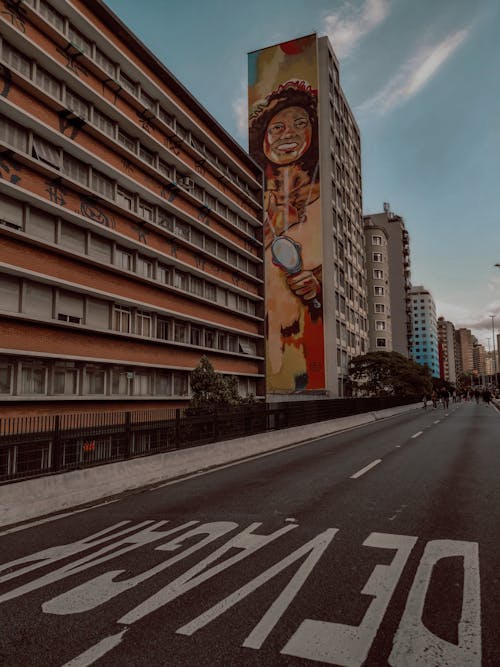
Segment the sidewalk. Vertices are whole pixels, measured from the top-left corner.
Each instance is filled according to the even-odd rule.
[[[422,407],[418,403],[285,429],[179,450],[33,479],[16,482],[0,487],[0,526],[8,525],[81,505],[153,484],[158,483],[286,447],[404,413]]]

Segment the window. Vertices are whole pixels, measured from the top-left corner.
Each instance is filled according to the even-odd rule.
[[[52,393],[54,394],[71,395],[78,394],[78,370],[74,366],[74,361],[61,364],[57,364],[54,369],[53,374],[53,386]]]
[[[136,153],[137,146],[135,140],[121,130],[119,128],[118,133],[118,142],[120,143],[130,151]]]
[[[82,254],[86,253],[86,232],[78,227],[62,221],[60,229],[60,244],[64,247]]]
[[[87,165],[65,152],[63,155],[63,163],[62,170],[65,175],[83,185],[88,186],[89,182],[89,169]]]
[[[115,124],[113,120],[103,113],[94,107],[93,112],[93,124],[102,132],[111,138],[115,138]]]
[[[217,293],[215,285],[207,282],[205,284],[205,297],[210,300],[215,302],[217,297]]]
[[[383,279],[384,275],[382,270],[374,269],[373,272],[373,278],[376,279]]]
[[[46,394],[47,368],[35,362],[31,364],[25,363],[22,364],[21,373],[21,394]]]
[[[116,198],[116,202],[128,210],[132,210],[133,206],[133,194],[121,188],[117,188]]]
[[[4,362],[0,362],[0,394],[10,394],[12,390],[12,384],[13,372],[12,365]]]
[[[31,61],[23,55],[16,49],[8,44],[7,42],[3,42],[2,49],[2,54],[3,60],[18,72],[29,78],[31,73]]]
[[[61,169],[61,152],[59,148],[39,137],[33,137],[33,157],[57,169]]]
[[[170,321],[162,318],[157,318],[157,338],[164,340],[168,340],[171,339],[170,330]]]
[[[144,396],[152,394],[152,376],[144,371],[138,371],[134,372],[133,385],[133,395]]]
[[[215,331],[214,331],[210,329],[206,329],[205,332],[205,347],[211,348],[215,348]]]
[[[174,276],[174,287],[186,291],[188,291],[189,282],[189,278],[187,274],[181,272],[176,270]]]
[[[174,372],[173,375],[173,394],[179,396],[184,396],[188,394],[188,377],[186,373]]]
[[[59,100],[61,96],[61,85],[59,81],[45,70],[37,65],[35,81],[37,86],[51,96]]]
[[[220,333],[218,334],[217,343],[217,348],[220,350],[226,350],[227,344],[227,337],[224,333]]]
[[[105,374],[104,370],[97,368],[89,367],[85,369],[85,373],[84,394],[104,394],[105,390]]]
[[[9,312],[19,312],[20,283],[17,278],[4,274],[0,274],[0,309]]]
[[[155,395],[171,395],[172,389],[171,375],[166,373],[158,373],[156,376],[156,388]]]
[[[158,165],[158,169],[163,176],[170,180],[172,177],[172,168],[162,160],[159,160]]]
[[[158,280],[163,283],[167,285],[171,283],[171,273],[170,268],[164,265],[159,265],[158,268]]]
[[[81,33],[76,30],[73,26],[69,25],[68,32],[68,41],[80,51],[84,54],[89,55],[91,50],[91,44]]]
[[[159,109],[159,118],[170,127],[173,127],[174,123],[174,117],[170,114],[168,114],[161,106]]]
[[[138,207],[138,214],[144,219],[150,222],[154,221],[153,220],[153,205],[152,205],[141,200],[139,200]]]
[[[100,66],[102,70],[106,72],[110,77],[115,78],[116,74],[116,66],[99,48],[95,48],[95,55],[94,59],[96,63]]]
[[[157,217],[158,224],[173,233],[174,224],[174,220],[173,216],[162,209],[159,209],[158,212],[158,219]]]
[[[202,345],[202,331],[201,329],[197,327],[191,326],[190,335],[190,341],[191,345],[200,346]]]
[[[113,311],[113,326],[114,330],[124,333],[131,333],[131,313],[129,308],[120,306],[114,306]]]
[[[136,334],[147,337],[151,337],[152,333],[152,318],[151,314],[146,312],[138,311],[137,316],[137,321]]]
[[[89,116],[89,111],[90,107],[88,103],[80,97],[67,88],[66,91],[66,107],[79,117],[83,119],[88,120]]]
[[[380,236],[372,236],[372,245],[382,245],[382,237]]]
[[[382,253],[374,253],[372,254],[373,262],[381,262],[383,261],[383,257]]]
[[[23,297],[23,312],[32,315],[45,318],[46,319],[52,318],[53,308],[53,292],[51,287],[47,285],[34,283],[27,281],[25,285]]]
[[[192,276],[190,282],[190,289],[191,293],[196,295],[199,296],[203,296],[204,290],[204,288],[203,281],[199,278]]]
[[[135,96],[137,92],[137,85],[128,77],[124,73],[120,73],[119,81],[123,89],[127,91],[131,94]]]
[[[153,262],[143,257],[139,256],[137,259],[137,273],[145,277],[149,278],[153,278]]]
[[[8,144],[25,153],[27,149],[27,140],[28,136],[27,131],[18,125],[9,121],[4,117],[0,115],[0,141]]]
[[[114,198],[114,185],[113,181],[96,170],[92,170],[92,188],[94,192],[102,196],[112,199]]]
[[[237,308],[239,311],[247,313],[248,309],[248,300],[244,297],[238,295],[237,300]]]
[[[376,303],[375,306],[375,313],[385,313],[385,305],[383,304]]]
[[[384,296],[385,294],[385,288],[381,286],[375,286],[374,289],[374,295],[377,296]]]
[[[57,316],[58,320],[70,322],[76,324],[80,324],[83,320],[84,304],[84,300],[83,296],[75,293],[60,290],[58,296]]]
[[[40,0],[39,11],[42,17],[55,28],[60,32],[64,32],[64,18],[48,3],[44,0]]]
[[[140,99],[143,105],[151,111],[155,112],[156,106],[155,100],[150,96],[143,90],[141,90],[140,93]]]
[[[378,331],[385,331],[386,329],[386,323],[387,322],[378,320],[376,321],[375,322],[375,329]]]
[[[109,303],[99,299],[87,298],[86,305],[86,316],[85,323],[89,326],[101,329],[109,329]]]
[[[177,219],[175,219],[174,233],[178,236],[188,241],[190,240],[190,227],[188,224],[181,221]]]
[[[140,145],[139,148],[139,157],[148,164],[153,166],[155,162],[155,155],[144,147],[145,146]]]
[[[188,328],[186,324],[178,322],[175,322],[174,329],[174,338],[175,342],[188,343]]]
[[[15,228],[21,229],[23,225],[23,205],[21,201],[9,197],[0,193],[0,223],[7,223],[7,226]]]
[[[121,367],[119,368],[114,368],[112,371],[112,394],[125,395],[129,395],[129,387],[130,381],[128,377],[128,373],[125,368]]]
[[[94,259],[98,260],[102,262],[111,263],[112,247],[110,241],[101,237],[96,236],[92,234],[90,238],[89,251],[89,256]]]

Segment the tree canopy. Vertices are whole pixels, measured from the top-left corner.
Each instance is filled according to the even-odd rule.
[[[189,409],[199,411],[214,412],[228,406],[253,402],[253,397],[248,397],[244,398],[239,395],[237,379],[233,376],[227,376],[215,371],[213,366],[207,356],[203,355],[198,365],[191,373],[191,383],[192,397],[190,401]]]
[[[373,352],[353,358],[349,364],[349,382],[353,395],[364,396],[411,395],[420,397],[432,391],[432,378],[430,369],[415,362],[396,352]]]

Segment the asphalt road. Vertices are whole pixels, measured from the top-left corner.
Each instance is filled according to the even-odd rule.
[[[128,495],[113,502],[19,530],[0,530],[0,664],[9,666],[118,665],[163,666],[308,665],[315,664],[473,667],[479,665],[500,666],[498,623],[500,616],[500,547],[497,535],[500,522],[500,413],[485,404],[463,403],[444,408],[420,410],[186,479]]]

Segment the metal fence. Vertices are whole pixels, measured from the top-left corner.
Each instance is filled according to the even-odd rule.
[[[0,484],[26,478],[56,473],[223,440],[377,410],[407,404],[414,401],[415,397],[382,397],[378,398],[357,398],[279,403],[258,403],[254,405],[227,407],[220,411],[194,414],[189,408],[177,409],[168,408],[128,412],[83,413],[22,417],[0,418]]]

